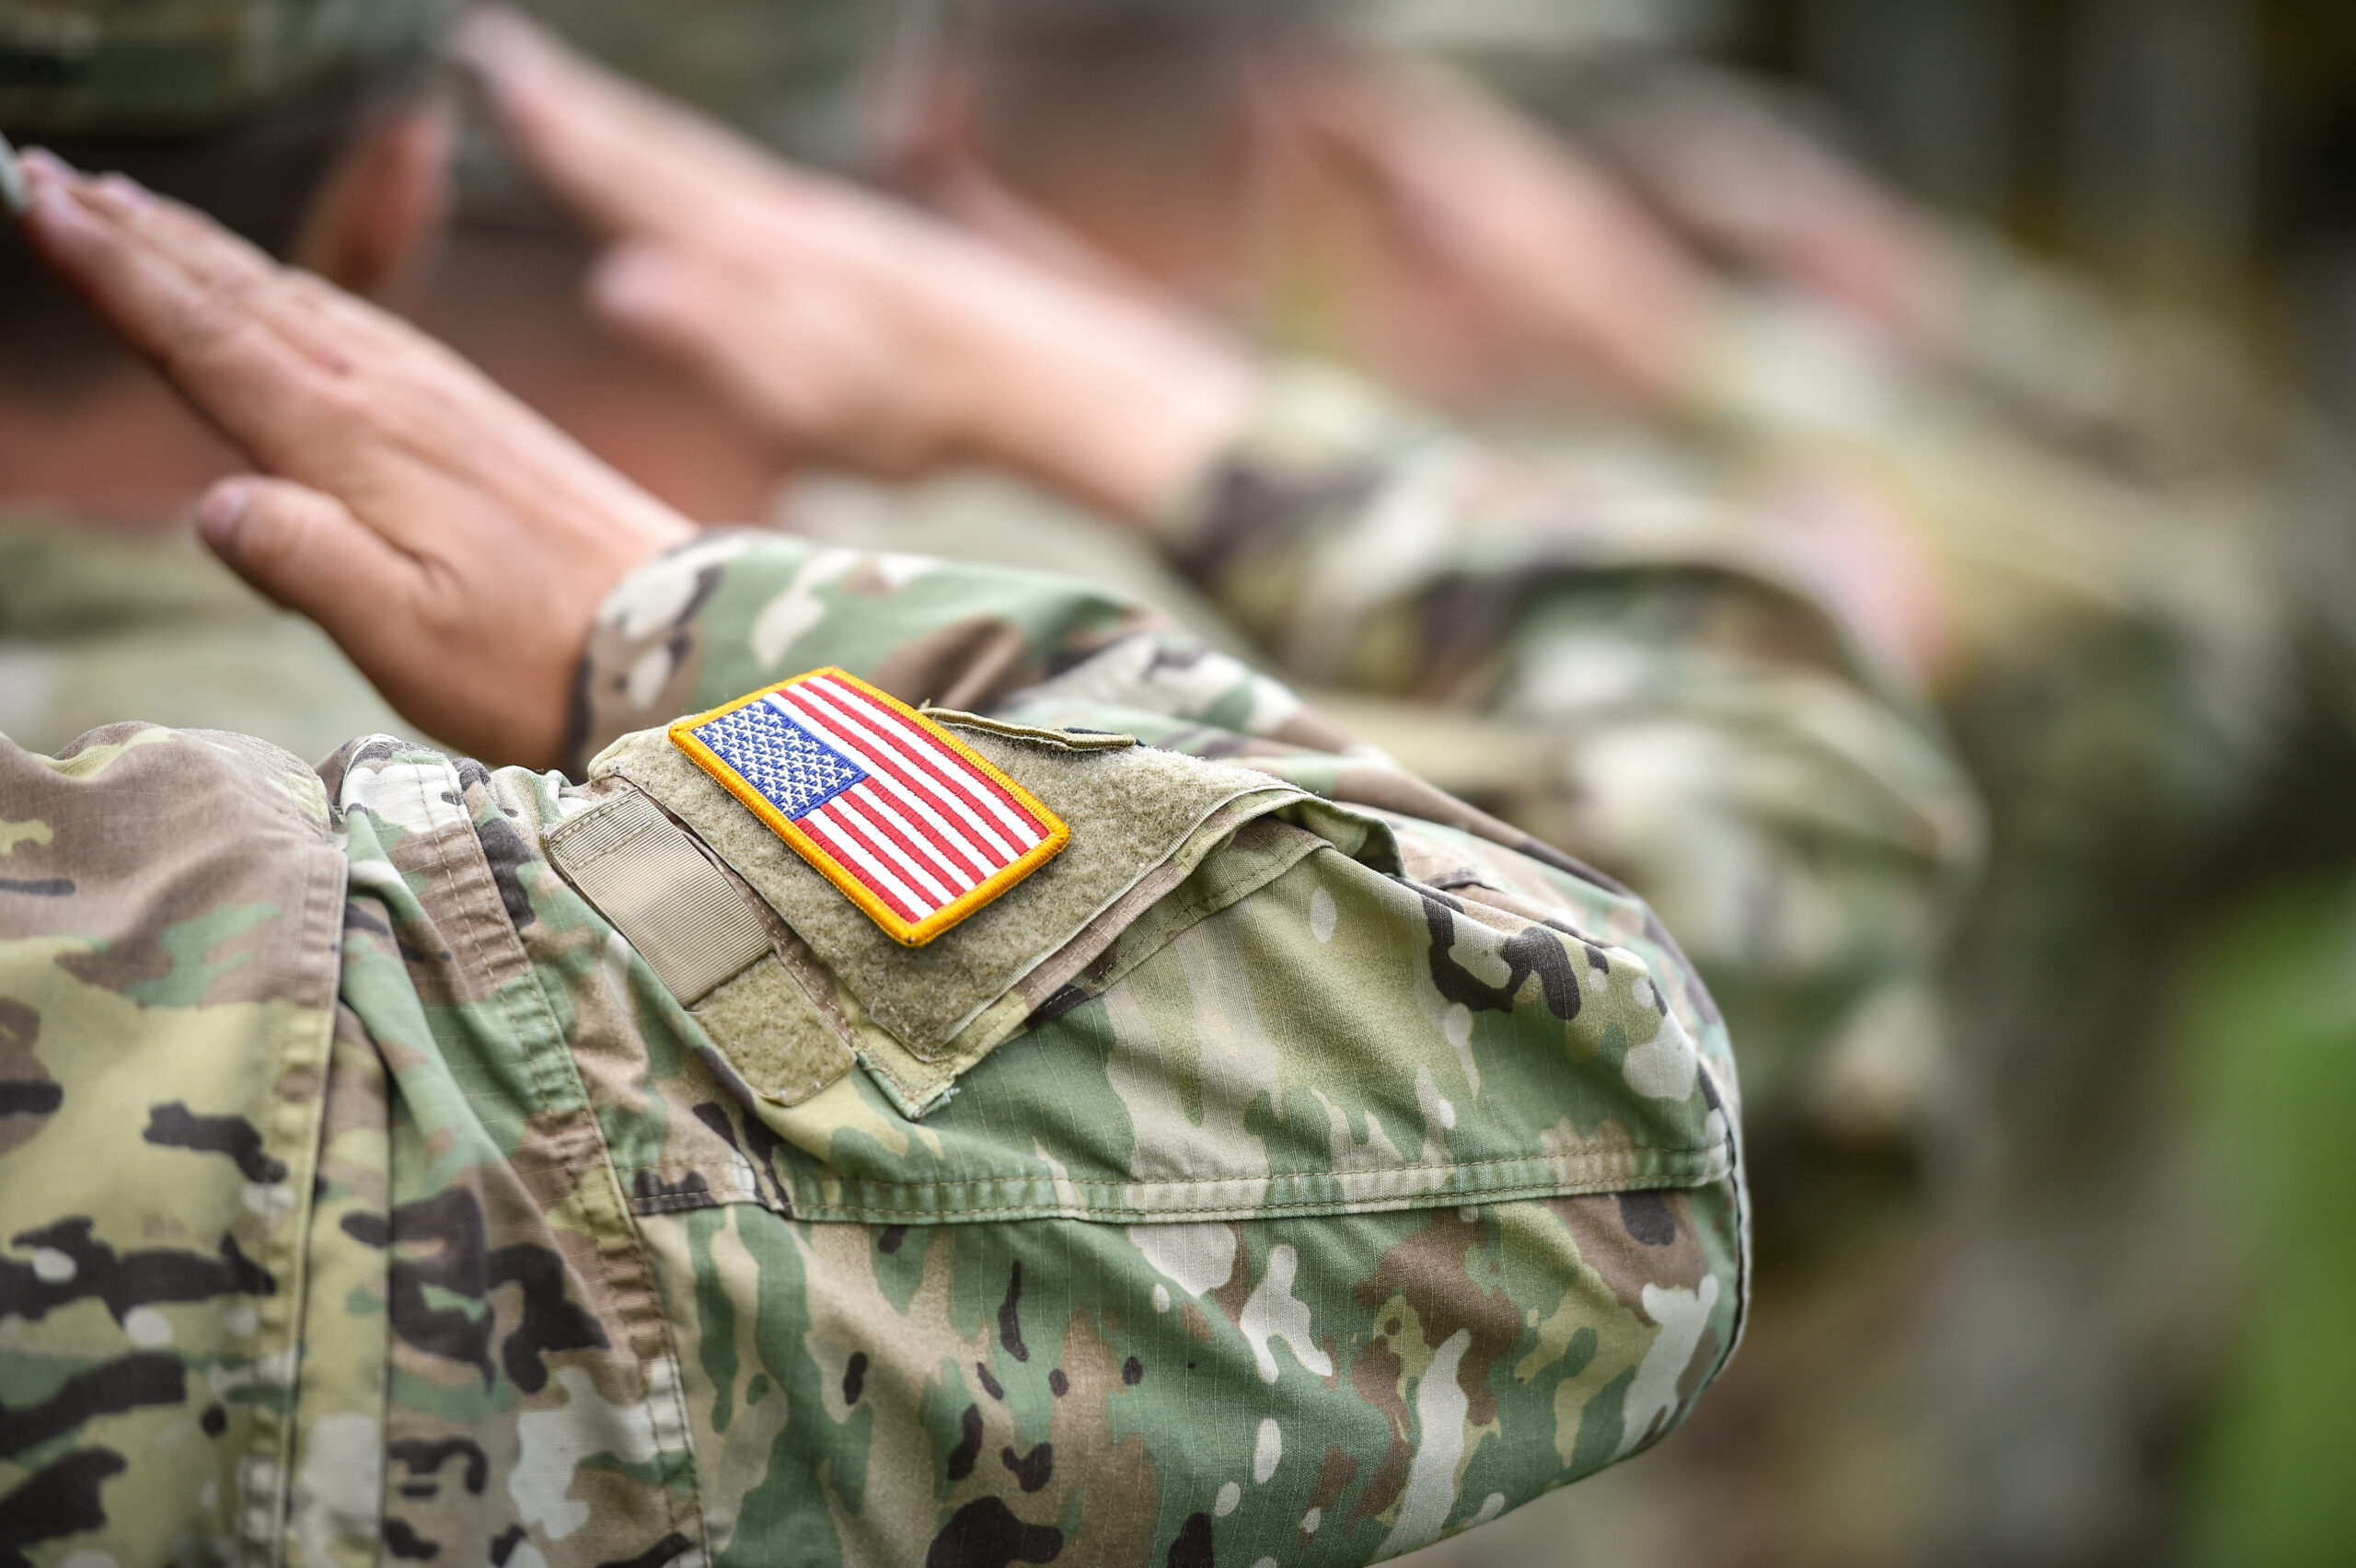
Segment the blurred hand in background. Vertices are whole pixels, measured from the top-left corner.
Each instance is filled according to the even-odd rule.
[[[620,329],[697,366],[752,416],[812,455],[878,475],[904,476],[962,460],[1009,467],[1125,518],[1142,519],[1170,504],[1243,421],[1255,380],[1249,359],[1217,338],[1122,293],[1050,272],[884,198],[791,168],[719,129],[592,67],[519,18],[495,11],[472,19],[458,48],[484,82],[502,127],[532,172],[609,242],[591,282],[594,307]]]

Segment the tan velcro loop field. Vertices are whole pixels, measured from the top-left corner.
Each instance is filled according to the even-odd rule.
[[[562,874],[632,945],[682,1005],[690,1007],[772,951],[760,919],[733,884],[698,849],[687,833],[642,793],[621,790],[610,800],[549,831],[545,843],[546,855]]]

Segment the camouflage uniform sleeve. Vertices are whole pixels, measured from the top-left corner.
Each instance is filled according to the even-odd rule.
[[[782,865],[728,831],[726,796],[698,796],[659,731],[609,746],[585,787],[372,742],[328,770],[352,839],[355,917],[344,988],[390,1075],[389,1376],[386,1539],[467,1561],[525,1540],[549,1564],[794,1554],[846,1562],[1250,1561],[1288,1540],[1301,1562],[1355,1564],[1422,1546],[1650,1445],[1674,1428],[1736,1343],[1748,1281],[1732,1066],[1715,1012],[1634,899],[1456,829],[1331,807],[1260,772],[1096,742],[1075,762],[1045,728],[954,721],[1088,836],[1153,788],[1219,804],[1079,936],[1015,927],[1012,940],[1053,950],[933,1051],[917,1014],[1009,934],[869,972],[777,915]],[[676,990],[579,891],[563,847],[605,812],[651,798],[767,913],[770,950],[711,991]],[[1102,729],[1141,709],[1084,709]]]
[[[373,741],[327,768],[354,868],[343,993],[390,1086],[381,1293],[389,1331],[385,1539],[465,1560],[527,1540],[549,1564],[802,1551],[843,1562],[1244,1561],[1288,1539],[1302,1561],[1355,1563],[1412,1549],[1638,1450],[1671,1431],[1737,1343],[1748,1282],[1733,1067],[1715,1007],[1641,903],[1428,790],[1432,814],[1317,796],[1403,798],[1416,786],[1381,760],[1323,751],[1290,694],[1079,584],[748,539],[705,542],[624,587],[601,627],[583,686],[629,701],[628,669],[661,651],[641,687],[657,716],[825,663],[996,713],[948,721],[1092,839],[1159,834],[1078,930],[1007,921],[866,965],[779,891],[796,873],[656,730],[606,744],[582,786]],[[687,987],[585,895],[573,847],[622,808],[691,844],[757,916],[768,944],[733,978]]]
[[[1780,1102],[1865,1000],[1921,969],[1976,866],[1982,835],[1975,797],[1927,711],[1849,636],[1796,535],[1707,495],[1692,478],[1604,443],[1510,455],[1414,413],[1341,375],[1304,365],[1275,374],[1257,420],[1194,497],[1161,522],[1165,551],[1302,681],[1403,699],[1453,716],[1431,743],[1477,804],[1626,880],[1661,910],[1738,1020],[1755,1104]]]

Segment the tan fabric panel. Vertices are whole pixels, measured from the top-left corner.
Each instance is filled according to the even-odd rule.
[[[854,1062],[850,1049],[831,1030],[803,991],[774,955],[767,955],[712,990],[692,1011],[720,1051],[754,1091],[787,1106],[796,1106],[848,1071]]]
[[[550,831],[544,845],[549,860],[634,947],[681,1004],[691,1007],[771,951],[769,940],[756,914],[722,873],[705,858],[689,836],[655,804],[637,790],[622,790],[607,801]]]

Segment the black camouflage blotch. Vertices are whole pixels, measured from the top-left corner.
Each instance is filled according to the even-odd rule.
[[[191,1112],[183,1101],[150,1106],[150,1122],[143,1135],[144,1140],[153,1145],[228,1155],[249,1182],[267,1183],[283,1181],[289,1170],[284,1162],[265,1153],[260,1132],[245,1117],[201,1115]]]
[[[909,1228],[903,1224],[888,1226],[880,1233],[877,1242],[879,1251],[886,1254],[894,1254],[898,1251],[906,1238]]]
[[[561,752],[563,771],[569,778],[579,778],[586,777],[593,724],[595,660],[585,657],[577,663],[568,694],[566,720]]]
[[[869,1365],[869,1358],[864,1352],[854,1352],[848,1362],[842,1381],[843,1401],[847,1406],[857,1404],[861,1397],[865,1375]]]
[[[1276,475],[1245,463],[1227,463],[1213,476],[1196,535],[1173,550],[1173,562],[1184,574],[1207,584],[1225,573],[1242,556],[1278,545],[1328,515],[1355,513],[1377,493],[1383,481],[1383,469],[1371,463],[1352,462],[1302,474]]]
[[[995,1400],[1004,1401],[1005,1390],[986,1363],[976,1362],[976,1368],[978,1378],[987,1393]]]
[[[977,1459],[984,1436],[984,1422],[977,1406],[970,1404],[961,1417],[962,1439],[947,1457],[945,1477],[951,1482],[961,1481],[970,1475]]]
[[[563,753],[571,778],[585,778],[591,753],[616,736],[593,733],[595,681],[602,661],[585,656],[578,663],[570,702]],[[686,669],[695,644],[686,629],[704,604],[717,589],[722,576],[722,565],[716,562],[699,569],[688,602],[676,614],[675,629],[665,640],[673,670]],[[618,673],[608,677],[607,685],[627,701],[625,676]],[[593,641],[607,628],[601,627],[592,631]],[[661,716],[652,716],[652,722],[661,722]]]
[[[926,1568],[1006,1568],[1014,1562],[1043,1563],[1052,1562],[1062,1551],[1063,1531],[1053,1526],[1034,1526],[1025,1523],[997,1497],[984,1497],[962,1506],[934,1539],[926,1556]]]
[[[636,1172],[632,1184],[632,1207],[642,1213],[664,1213],[715,1205],[716,1201],[702,1172],[689,1170],[676,1183],[666,1182],[656,1170],[642,1168]]]
[[[1019,1259],[1011,1263],[1008,1292],[997,1313],[1000,1344],[1019,1362],[1027,1362],[1030,1355],[1022,1335],[1019,1319],[1019,1309],[1022,1287],[1022,1265]]]
[[[242,1253],[232,1236],[224,1233],[217,1260],[193,1252],[154,1250],[117,1254],[112,1248],[91,1239],[92,1219],[75,1216],[11,1238],[12,1246],[28,1249],[49,1248],[66,1254],[75,1265],[72,1278],[52,1284],[39,1279],[29,1265],[0,1258],[0,1315],[15,1314],[37,1321],[54,1308],[75,1300],[94,1297],[105,1303],[119,1323],[133,1307],[154,1303],[195,1301],[230,1294],[273,1295],[275,1279]]]
[[[779,1171],[778,1153],[783,1147],[783,1138],[756,1116],[746,1116],[745,1121],[745,1136],[748,1156],[756,1170],[767,1174],[774,1190],[781,1215],[790,1219],[795,1216],[794,1205]]]
[[[1214,1568],[1212,1521],[1208,1513],[1197,1511],[1187,1517],[1171,1546],[1166,1557],[1167,1568]]]
[[[1091,999],[1091,993],[1076,983],[1067,983],[1059,987],[1035,1008],[1025,1019],[1022,1027],[1027,1030],[1039,1028]]]
[[[63,1086],[52,1080],[19,1080],[0,1081],[0,1116],[18,1114],[43,1115],[53,1113],[63,1102]]]
[[[1126,1386],[1134,1387],[1141,1383],[1144,1374],[1144,1368],[1139,1359],[1132,1355],[1124,1363],[1121,1373],[1123,1383]]]
[[[1561,918],[1549,917],[1541,921],[1543,925],[1579,944],[1584,951],[1591,972],[1607,976],[1611,973],[1608,951],[1588,936]]]
[[[67,1453],[22,1482],[0,1503],[0,1568],[31,1568],[24,1547],[99,1528],[109,1521],[98,1493],[101,1482],[127,1468],[123,1456],[109,1448],[88,1448]]]
[[[1620,1214],[1623,1228],[1632,1238],[1642,1244],[1655,1247],[1671,1245],[1677,1239],[1677,1228],[1674,1217],[1662,1194],[1658,1191],[1644,1190],[1621,1193],[1618,1196]]]
[[[453,769],[459,781],[462,790],[470,788],[488,788],[492,778],[491,771],[487,765],[473,756],[461,755],[450,758]]]
[[[13,1457],[72,1431],[89,1421],[139,1407],[179,1403],[186,1396],[186,1374],[178,1357],[156,1353],[139,1353],[100,1364],[70,1378],[46,1399],[27,1406],[0,1408],[0,1457]],[[220,1427],[209,1424],[206,1429],[217,1435]]]
[[[644,1551],[629,1558],[609,1560],[600,1564],[597,1568],[662,1568],[690,1550],[692,1543],[682,1534],[673,1530]]]
[[[368,908],[357,900],[347,900],[343,910],[342,926],[345,930],[356,929],[388,938],[394,935],[390,922],[380,916],[370,912]]]
[[[529,898],[518,874],[519,869],[538,859],[514,824],[503,816],[493,815],[476,825],[476,834],[509,920],[519,930],[530,925],[535,917]]]
[[[1055,1397],[1061,1398],[1068,1394],[1069,1388],[1069,1379],[1062,1368],[1058,1367],[1051,1371],[1048,1381],[1051,1391]]]
[[[1444,998],[1474,1010],[1509,1011],[1528,977],[1537,974],[1547,1009],[1561,1021],[1575,1020],[1582,1005],[1581,984],[1565,948],[1553,930],[1538,924],[1503,940],[1497,951],[1508,967],[1507,979],[1501,986],[1491,986],[1458,963],[1451,954],[1455,940],[1455,913],[1462,906],[1445,894],[1411,882],[1423,896],[1429,937],[1429,965],[1434,984]]]
[[[740,1144],[733,1120],[723,1106],[711,1101],[701,1101],[693,1109],[698,1120],[730,1145],[755,1168],[756,1174],[766,1173],[778,1201],[779,1212],[787,1218],[792,1218],[795,1209],[778,1172],[773,1155],[782,1141],[756,1117],[745,1117],[746,1141]]]
[[[201,1428],[210,1436],[219,1436],[226,1430],[227,1419],[225,1407],[218,1403],[212,1403],[206,1408],[200,1419]]]
[[[1031,1493],[1040,1490],[1053,1478],[1053,1443],[1042,1441],[1027,1454],[1019,1457],[1011,1446],[1002,1447],[1000,1457],[1002,1466],[1014,1475],[1022,1491]]]
[[[480,1496],[488,1482],[489,1463],[485,1451],[472,1440],[461,1437],[433,1440],[413,1438],[395,1440],[385,1447],[387,1458],[403,1465],[414,1476],[433,1476],[453,1456],[465,1458],[464,1483],[469,1493]]]
[[[356,1212],[345,1215],[340,1223],[341,1228],[355,1239],[368,1246],[381,1248],[387,1246],[390,1240],[389,1223],[386,1216],[365,1212]]]
[[[608,1342],[601,1324],[568,1297],[564,1262],[554,1251],[533,1243],[517,1243],[486,1252],[481,1206],[471,1190],[457,1188],[396,1208],[392,1214],[392,1235],[396,1245],[426,1257],[395,1255],[387,1271],[388,1316],[394,1332],[413,1347],[479,1369],[488,1389],[496,1381],[490,1344],[499,1314],[488,1311],[478,1318],[456,1307],[440,1310],[429,1305],[424,1288],[433,1286],[479,1302],[507,1283],[521,1286],[523,1311],[501,1351],[501,1366],[518,1390],[534,1394],[546,1386],[548,1373],[543,1356],[552,1351],[606,1347]]]
[[[441,1543],[422,1538],[408,1522],[398,1517],[387,1516],[382,1520],[380,1535],[387,1551],[394,1557],[406,1560],[429,1560],[440,1555]]]
[[[492,1540],[490,1547],[490,1558],[495,1568],[503,1568],[517,1547],[527,1539],[527,1530],[519,1523],[511,1523],[507,1528]]]
[[[388,761],[410,744],[387,735],[369,741],[353,750],[343,765],[347,774],[364,765],[383,761]]]
[[[1705,1023],[1720,1023],[1722,1017],[1692,963],[1649,906],[1643,905],[1646,937],[1668,953],[1685,983],[1692,1007]],[[1625,884],[1536,837],[1524,834],[1508,847],[1635,904],[1635,895]]]
[[[11,893],[41,897],[63,897],[74,895],[77,888],[74,880],[63,877],[34,879],[0,878],[0,893]]]

